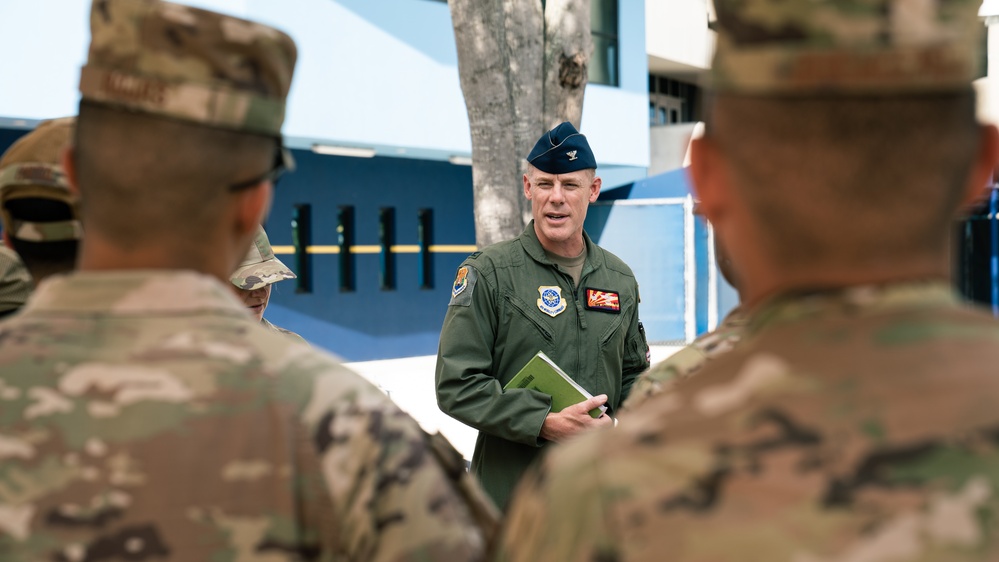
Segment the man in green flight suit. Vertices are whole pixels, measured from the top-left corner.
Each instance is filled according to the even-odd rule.
[[[596,162],[585,137],[566,121],[542,136],[528,157],[527,173],[523,176],[524,194],[532,203],[533,220],[518,238],[490,246],[469,256],[459,267],[441,334],[436,373],[438,403],[443,412],[479,430],[471,467],[497,505],[503,508],[522,473],[548,443],[561,441],[585,429],[613,424],[612,417],[627,396],[635,377],[649,366],[648,348],[638,312],[638,285],[630,268],[614,255],[594,244],[582,229],[588,205],[598,197],[602,181],[595,175]],[[551,397],[532,389],[502,389],[538,351],[542,351],[594,397],[556,413],[551,411]],[[609,409],[599,418],[591,418],[587,412],[604,403]]]

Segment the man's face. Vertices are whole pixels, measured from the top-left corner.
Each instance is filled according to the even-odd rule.
[[[724,279],[734,288],[738,289],[738,284],[731,258],[719,236],[716,233],[714,237],[714,248],[716,261],[719,271]],[[699,216],[707,222],[706,217],[701,213],[699,201],[695,201],[693,207],[692,211],[695,216]]]
[[[532,213],[539,240],[544,248],[557,254],[572,257],[581,252],[582,234],[583,225],[589,203],[594,202],[599,194],[601,182],[599,178],[594,177],[594,170],[583,170],[562,174],[550,174],[529,166],[528,173],[523,177],[525,196],[532,202]]]
[[[271,291],[271,285],[266,285],[260,288],[252,290],[248,290],[242,289],[230,284],[234,292],[240,300],[242,300],[251,313],[258,321],[262,320],[265,309],[266,309]]]

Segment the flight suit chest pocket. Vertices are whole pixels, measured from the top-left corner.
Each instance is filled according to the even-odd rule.
[[[634,303],[633,298],[626,298],[622,304],[620,314],[610,314],[606,312],[593,310],[587,311],[587,321],[599,334],[599,339],[601,347],[605,347],[609,345],[623,345],[626,335],[625,323],[631,318],[630,310]]]
[[[537,311],[536,307],[532,308],[529,304],[513,293],[507,293],[503,295],[506,303],[506,320],[508,324],[509,336],[518,339],[531,339],[529,334],[534,333],[542,337],[546,342],[554,343],[554,329]]]

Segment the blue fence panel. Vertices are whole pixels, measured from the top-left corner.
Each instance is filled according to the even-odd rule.
[[[641,295],[640,315],[650,342],[660,343],[685,341],[684,232],[684,210],[682,204],[614,205],[598,202],[590,206],[586,221],[586,230],[596,242],[622,259],[632,268],[639,282]]]

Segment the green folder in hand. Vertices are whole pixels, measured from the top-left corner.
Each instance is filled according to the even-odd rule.
[[[529,388],[539,391],[552,397],[552,412],[560,412],[565,408],[591,398],[591,394],[578,384],[553,361],[540,350],[504,387],[504,390],[520,388]],[[589,413],[591,417],[598,418],[606,409],[605,404],[593,409]]]

